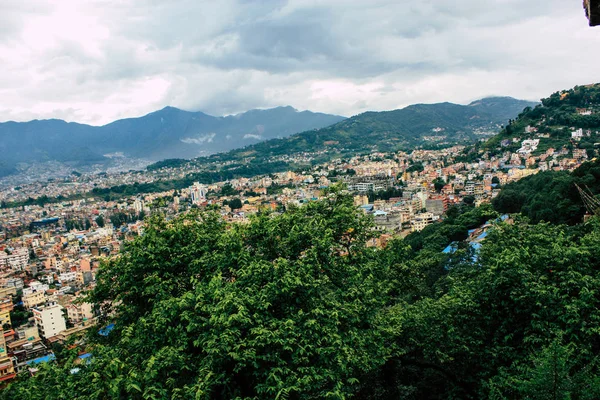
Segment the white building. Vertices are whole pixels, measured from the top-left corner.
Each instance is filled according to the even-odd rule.
[[[206,196],[207,190],[206,186],[202,185],[198,182],[197,181],[194,185],[190,187],[190,191],[192,202],[192,204],[199,204],[205,201],[206,200]]]
[[[74,281],[77,279],[77,272],[64,272],[59,275],[59,282],[62,283]]]
[[[48,284],[44,284],[38,281],[35,280],[30,282],[29,287],[23,289],[23,295],[26,295],[31,294],[35,292],[44,292],[49,289],[49,285]]]
[[[521,148],[518,151],[518,153],[523,154],[528,154],[534,151],[536,151],[540,141],[540,139],[526,139],[528,140],[523,140],[521,144]]]
[[[64,308],[57,304],[54,305],[43,307],[33,309],[34,319],[38,328],[40,335],[46,339],[57,335],[66,329],[66,324],[62,310]]]
[[[144,210],[145,205],[143,200],[139,198],[138,198],[134,201],[133,205],[135,212],[139,214],[140,213]]]
[[[0,251],[0,268],[10,268],[15,271],[22,271],[27,265],[29,261],[29,252],[27,248],[19,248],[12,251],[10,255]]]
[[[572,132],[571,135],[573,139],[579,139],[583,138],[584,134],[583,133],[583,129],[581,128],[577,130]]]

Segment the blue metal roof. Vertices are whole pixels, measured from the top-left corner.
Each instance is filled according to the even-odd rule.
[[[452,254],[457,251],[458,247],[458,243],[457,242],[453,242],[449,244],[442,252],[446,254]]]
[[[55,355],[52,353],[45,356],[34,359],[26,362],[28,365],[42,363],[52,361],[56,359]]]
[[[113,324],[109,324],[109,325],[101,329],[100,329],[98,333],[102,336],[108,336],[110,332],[114,329],[115,325]]]
[[[363,205],[359,207],[367,211],[372,211],[374,207],[374,205],[372,204],[366,204],[368,205]]]

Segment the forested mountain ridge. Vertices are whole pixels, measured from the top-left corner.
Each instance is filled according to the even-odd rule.
[[[231,161],[256,162],[260,164],[273,157],[283,157],[300,153],[326,151],[335,154],[351,154],[379,149],[410,149],[420,146],[446,146],[474,141],[482,133],[492,134],[522,109],[535,103],[503,97],[482,99],[466,106],[449,103],[412,105],[403,109],[384,112],[368,112],[347,119],[337,116],[306,111],[299,112],[290,107],[280,107],[268,110],[253,110],[235,116],[215,117],[199,112],[190,112],[168,107],[141,117],[119,120],[103,126],[93,126],[56,120],[38,120],[27,122],[0,122],[0,151],[3,155],[0,166],[0,176],[13,174],[18,163],[57,161],[75,166],[108,163],[107,155],[120,155],[157,161],[171,158],[186,159],[202,156],[194,162]]]
[[[540,104],[534,107],[528,107],[502,129],[500,133],[489,140],[482,148],[496,154],[506,151],[516,151],[525,139],[539,139],[539,143],[531,155],[540,155],[552,148],[557,151],[563,148],[572,149],[574,145],[578,148],[586,150],[595,148],[593,144],[600,141],[600,84],[591,84],[557,92],[546,98],[542,99]]]
[[[368,112],[354,116],[333,125],[316,130],[299,133],[283,139],[274,139],[222,154],[215,154],[207,159],[227,161],[247,159],[251,157],[263,160],[273,157],[291,155],[295,154],[327,151],[333,154],[353,154],[375,150],[387,151],[400,150],[409,150],[419,146],[447,146],[471,143],[483,134],[494,135],[509,119],[513,118],[526,107],[532,107],[537,103],[505,97],[492,97],[473,102],[467,106],[450,103],[424,104],[412,105],[402,109],[380,112]],[[197,159],[200,164],[206,159]]]
[[[101,163],[107,161],[106,154],[121,153],[127,157],[157,160],[168,158],[190,158],[224,151],[272,138],[283,137],[309,129],[319,128],[341,121],[344,117],[306,111],[299,112],[291,107],[281,107],[265,110],[253,110],[233,116],[216,117],[200,112],[190,112],[171,107],[165,108],[138,118],[122,119],[103,126],[93,126],[56,120],[36,120],[28,122],[10,122],[0,123],[0,151],[2,158],[0,168],[0,176],[14,172],[14,166],[19,163],[54,161],[78,164]]]

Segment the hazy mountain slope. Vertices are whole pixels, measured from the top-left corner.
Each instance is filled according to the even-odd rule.
[[[321,129],[303,132],[282,139],[263,142],[227,153],[210,156],[211,160],[223,160],[240,159],[249,155],[259,158],[288,155],[306,151],[311,152],[330,150],[342,153],[369,151],[375,149],[386,151],[397,149],[408,149],[424,145],[449,145],[472,142],[482,134],[486,133],[490,135],[500,130],[503,125],[507,123],[509,118],[514,118],[526,107],[535,106],[537,103],[503,97],[483,99],[466,106],[449,103],[411,105],[402,109],[383,112],[366,112]]]
[[[513,119],[527,107],[533,107],[540,103],[528,101],[519,100],[509,97],[490,97],[471,102],[469,106],[475,108],[479,114],[480,113],[489,115],[493,123],[505,125],[509,119]]]
[[[14,122],[0,123],[0,150],[2,165],[0,176],[13,172],[15,164],[56,160],[61,162],[92,163],[104,161],[104,154],[120,152],[127,156],[157,160],[168,158],[190,158],[229,150],[271,138],[288,136],[294,133],[326,126],[345,119],[339,116],[308,112],[299,112],[291,107],[282,107],[266,110],[254,110],[234,116],[216,117],[199,112],[190,112],[171,107],[166,108],[138,118],[124,119],[99,127],[56,120],[38,120],[20,123]]]

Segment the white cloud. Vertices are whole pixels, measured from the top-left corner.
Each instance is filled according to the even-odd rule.
[[[420,2],[336,0],[267,0],[263,1],[223,0],[218,2],[183,0],[164,3],[147,0],[74,0],[32,1],[7,0],[0,3],[0,120],[56,117],[72,121],[100,124],[119,118],[142,115],[168,105],[220,115],[280,105],[350,116],[368,110],[391,109],[419,102],[455,101],[464,103],[489,95],[506,95],[535,100],[554,91],[598,80],[597,67],[600,61],[600,30],[588,27],[580,3],[561,0],[425,0]]]
[[[248,139],[263,140],[263,137],[261,135],[255,134],[245,134],[243,137],[243,139]]]
[[[204,143],[212,143],[216,135],[216,133],[208,133],[210,134],[200,135],[196,137],[185,138],[181,139],[181,142],[188,144],[192,144],[201,145]]]

